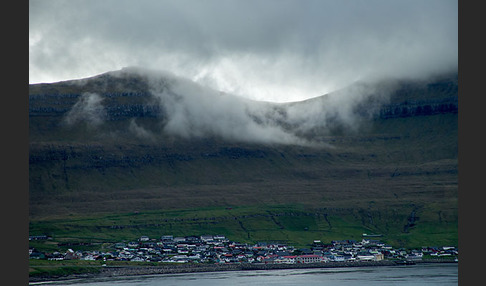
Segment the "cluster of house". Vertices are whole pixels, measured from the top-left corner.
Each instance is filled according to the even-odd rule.
[[[181,237],[174,237],[170,235],[165,235],[158,239],[151,239],[146,236],[142,236],[136,241],[115,243],[109,251],[76,251],[69,249],[65,252],[42,253],[33,248],[29,248],[29,257],[35,259],[62,260],[76,259],[83,260],[157,262],[180,263],[247,263],[284,264],[330,262],[335,261],[349,262],[356,261],[377,261],[385,259],[422,260],[424,255],[439,256],[458,256],[458,251],[456,247],[425,247],[413,250],[395,249],[379,241],[364,238],[360,241],[350,240],[333,241],[329,244],[325,244],[318,240],[314,241],[309,248],[298,249],[283,243],[264,243],[250,244],[234,242],[221,235],[209,235]]]

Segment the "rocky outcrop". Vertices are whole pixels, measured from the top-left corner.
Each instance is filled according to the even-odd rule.
[[[426,100],[416,101],[407,101],[397,104],[392,104],[383,106],[380,110],[379,114],[379,118],[384,119],[403,117],[422,116],[451,113],[458,113],[458,96],[454,97],[450,97],[441,99]]]

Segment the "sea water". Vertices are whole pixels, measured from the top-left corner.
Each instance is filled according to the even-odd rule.
[[[240,285],[303,285],[307,286],[320,285],[409,285],[458,285],[458,264],[418,264],[418,265],[363,267],[300,269],[272,270],[215,272],[174,274],[122,277],[117,277],[90,279],[82,279],[54,282],[43,282],[42,285],[102,286],[114,285],[123,286],[173,286],[192,285],[197,286]],[[37,285],[41,284],[33,283],[30,285]]]

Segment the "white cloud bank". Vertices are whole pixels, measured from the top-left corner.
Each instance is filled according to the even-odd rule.
[[[50,82],[85,77],[128,66],[138,66],[169,71],[215,89],[253,99],[281,102],[301,100],[325,94],[360,80],[374,80],[386,77],[399,78],[421,78],[458,69],[458,3],[451,0],[418,0],[396,1],[381,0],[353,1],[303,1],[285,0],[249,1],[214,0],[200,1],[183,0],[173,1],[74,0],[70,1],[45,0],[29,2],[29,83]]]
[[[331,147],[324,138],[335,128],[345,131],[353,132],[359,130],[362,124],[372,117],[386,100],[396,86],[393,82],[370,84],[357,83],[349,87],[329,94],[325,96],[301,102],[287,103],[276,103],[257,101],[215,90],[165,71],[158,71],[132,67],[109,73],[95,80],[101,86],[111,86],[108,81],[125,80],[128,76],[132,82],[146,83],[152,97],[148,102],[160,105],[161,112],[158,118],[160,130],[148,129],[137,122],[135,118],[131,118],[126,126],[128,133],[120,132],[119,136],[132,136],[153,142],[167,139],[166,135],[187,139],[202,138],[212,138],[235,142]],[[65,122],[70,126],[76,127],[78,123],[85,123],[90,127],[100,127],[109,117],[102,103],[104,98],[95,93],[84,93],[65,116]],[[73,84],[78,85],[88,83],[88,81],[74,81]],[[100,93],[106,92],[101,88]],[[108,82],[99,82],[100,79]]]

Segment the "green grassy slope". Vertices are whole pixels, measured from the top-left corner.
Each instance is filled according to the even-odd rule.
[[[31,233],[46,233],[52,236],[54,242],[84,242],[91,243],[93,248],[100,249],[101,245],[124,241],[135,241],[143,235],[158,239],[163,235],[170,234],[177,236],[184,236],[210,234],[222,234],[235,241],[254,243],[260,241],[282,241],[298,247],[304,247],[316,240],[327,241],[345,239],[361,240],[363,233],[374,234],[382,234],[381,240],[396,247],[420,247],[424,245],[457,245],[457,222],[453,217],[458,214],[444,212],[431,215],[415,206],[387,208],[372,206],[365,208],[327,208],[315,209],[297,205],[255,205],[229,208],[217,207],[167,211],[148,211],[142,212],[84,216],[69,216],[64,218],[38,221],[31,224]],[[416,226],[404,231],[403,227],[407,222],[407,216],[403,212],[415,209],[420,216]],[[38,249],[49,248],[53,241],[32,243]],[[440,224],[434,216],[441,216]]]

